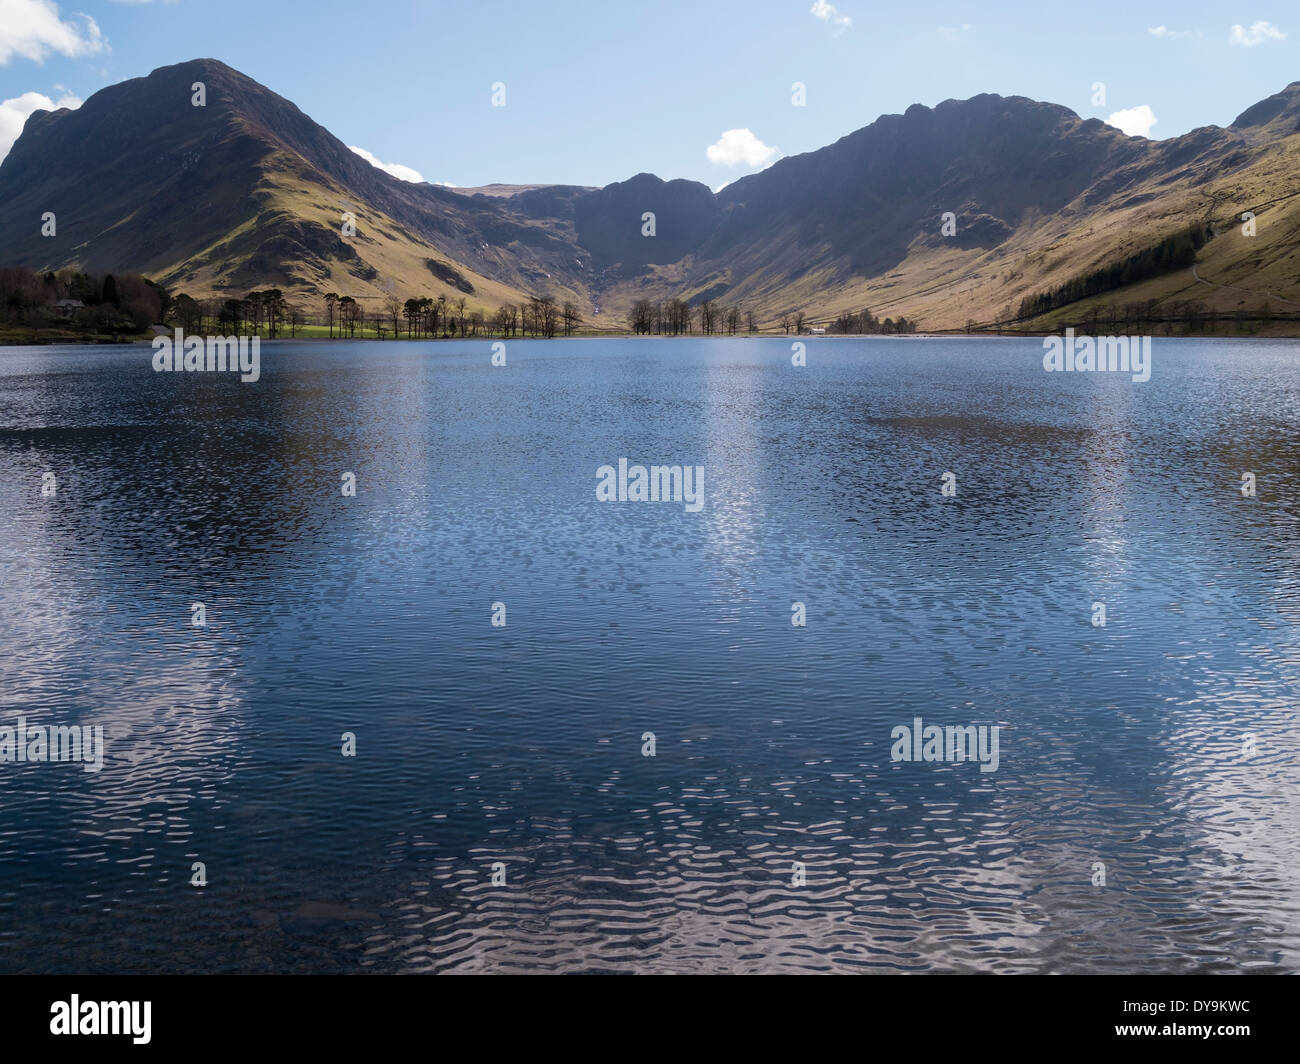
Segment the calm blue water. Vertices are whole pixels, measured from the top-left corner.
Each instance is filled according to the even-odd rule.
[[[108,755],[98,775],[69,764],[0,764],[0,971],[780,971],[1209,972],[1300,971],[1300,344],[1156,339],[1152,379],[1043,373],[1037,340],[808,340],[808,366],[792,367],[789,340],[511,341],[506,368],[490,367],[490,343],[264,343],[262,380],[151,372],[148,347],[0,350],[0,724],[103,724]],[[596,469],[619,458],[705,467],[705,508],[596,501]],[[1000,726],[1000,765],[891,762],[891,730],[920,716],[926,723]],[[1258,497],[1241,497],[1241,472],[1257,474]],[[193,602],[206,604],[208,628],[190,625]],[[792,602],[806,603],[807,627],[791,626]],[[492,603],[506,603],[507,627],[492,628]],[[341,473],[356,473],[356,498],[341,495]],[[1107,627],[1092,626],[1093,601],[1106,602]],[[939,492],[946,471],[959,478],[955,499]],[[190,886],[193,863],[206,865],[207,887]],[[346,731],[356,733],[357,757],[340,756]],[[642,757],[642,733],[656,734],[657,756]]]

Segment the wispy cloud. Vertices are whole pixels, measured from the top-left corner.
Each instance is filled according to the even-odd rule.
[[[825,0],[816,0],[809,12],[815,17],[841,30],[851,27],[852,23],[852,17],[840,13],[836,7]]]
[[[1287,34],[1269,22],[1261,20],[1255,22],[1248,28],[1236,23],[1230,29],[1229,44],[1244,47],[1253,47],[1269,41],[1279,41],[1287,39]]]
[[[1149,138],[1153,126],[1159,121],[1150,106],[1144,104],[1136,107],[1118,111],[1112,114],[1107,118],[1106,123],[1119,129],[1127,135],[1132,136]]]
[[[745,165],[751,167],[765,166],[780,155],[779,149],[765,145],[748,128],[730,130],[723,132],[718,141],[706,149],[706,155],[710,162],[720,165],[728,166]]]
[[[75,57],[93,54],[106,50],[107,45],[95,20],[88,15],[75,14],[66,19],[61,16],[58,6],[51,0],[0,0],[0,65],[6,64],[16,56],[39,62],[52,53]]]
[[[350,150],[377,168],[401,180],[413,183],[424,183],[425,179],[419,172],[412,168],[400,164],[383,162],[366,149],[349,145]]]
[[[1204,35],[1198,31],[1178,31],[1169,29],[1166,25],[1162,24],[1158,26],[1149,28],[1147,32],[1152,35],[1159,38],[1174,39],[1193,39],[1200,38]]]
[[[5,158],[20,135],[28,117],[36,110],[52,111],[62,108],[77,109],[84,101],[65,90],[63,95],[56,100],[37,92],[28,92],[17,97],[0,101],[0,162]]]

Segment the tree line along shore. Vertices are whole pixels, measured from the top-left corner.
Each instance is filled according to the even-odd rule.
[[[358,297],[330,292],[320,297],[293,297],[276,288],[255,290],[242,297],[192,298],[135,273],[115,274],[68,270],[42,273],[18,266],[0,268],[0,344],[137,342],[152,337],[158,328],[181,328],[189,334],[257,335],[267,339],[333,339],[408,340],[632,335],[636,336],[911,335],[920,331],[918,323],[902,316],[879,318],[868,309],[818,316],[796,308],[762,321],[752,307],[713,300],[635,300],[625,317],[625,325],[588,325],[575,302],[538,295],[491,309],[470,305],[466,297]],[[1191,335],[1300,334],[1300,315],[1266,306],[1259,311],[1214,313],[1191,299],[1159,307],[1154,300],[1062,310],[1067,302],[1054,292],[1049,300],[1052,325],[1037,320],[1028,298],[1017,313],[1009,308],[991,322],[969,321],[960,334],[1047,335],[1069,327],[1093,333],[1124,331]]]

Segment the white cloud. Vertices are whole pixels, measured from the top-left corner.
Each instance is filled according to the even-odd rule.
[[[1253,47],[1270,40],[1280,41],[1287,39],[1287,34],[1269,22],[1260,20],[1252,24],[1248,29],[1239,24],[1235,24],[1231,27],[1229,40],[1230,44],[1245,47]]]
[[[765,145],[748,129],[733,129],[724,132],[716,143],[706,149],[707,157],[711,163],[728,166],[745,165],[751,167],[765,166],[780,155],[779,149]]]
[[[1148,28],[1148,33],[1159,38],[1176,39],[1191,39],[1200,38],[1204,35],[1197,31],[1177,31],[1169,29],[1165,24],[1158,25],[1160,26]]]
[[[1117,111],[1109,116],[1105,123],[1119,129],[1127,135],[1149,138],[1152,128],[1158,121],[1157,117],[1148,105],[1143,104],[1133,108]]]
[[[721,192],[726,187],[732,182],[726,181],[711,190],[715,195]]]
[[[107,46],[95,19],[83,14],[75,14],[68,21],[61,17],[57,5],[51,0],[0,0],[0,66],[17,56],[40,62],[51,52],[71,57],[93,54],[105,50]]]
[[[840,29],[850,28],[852,24],[852,18],[839,13],[836,7],[825,0],[816,0],[809,12],[815,17]]]
[[[419,172],[412,168],[397,163],[384,163],[367,150],[356,146],[348,146],[350,150],[364,159],[372,165],[401,180],[414,183],[424,183],[425,179]]]
[[[959,26],[947,26],[943,25],[939,26],[937,32],[942,36],[950,38],[954,38],[965,32],[968,32],[974,29],[973,25],[964,23]]]
[[[51,111],[66,107],[74,109],[81,105],[82,100],[67,92],[56,101],[43,94],[33,91],[14,98],[0,101],[0,162],[4,159],[18,138],[28,117],[36,110],[47,110]]]

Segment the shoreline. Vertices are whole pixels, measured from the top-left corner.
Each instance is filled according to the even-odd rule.
[[[588,332],[576,335],[549,337],[499,336],[457,337],[385,338],[370,337],[333,338],[312,336],[260,338],[261,343],[269,345],[284,343],[330,344],[345,343],[392,344],[527,342],[548,342],[552,340],[631,340],[648,342],[670,340],[788,340],[795,342],[839,340],[879,340],[902,341],[924,339],[1038,339],[1063,336],[1064,329],[1058,331],[991,332],[931,331],[906,334],[791,334],[771,333],[707,335],[693,334],[659,335],[607,332]],[[1177,333],[1111,332],[1099,330],[1087,332],[1076,329],[1076,335],[1083,336],[1149,335],[1154,340],[1172,339],[1187,340],[1300,340],[1300,331],[1276,332],[1230,333],[1201,331]],[[155,336],[138,335],[130,338],[102,339],[56,337],[35,337],[28,339],[0,339],[0,350],[58,346],[97,347],[148,346]]]

